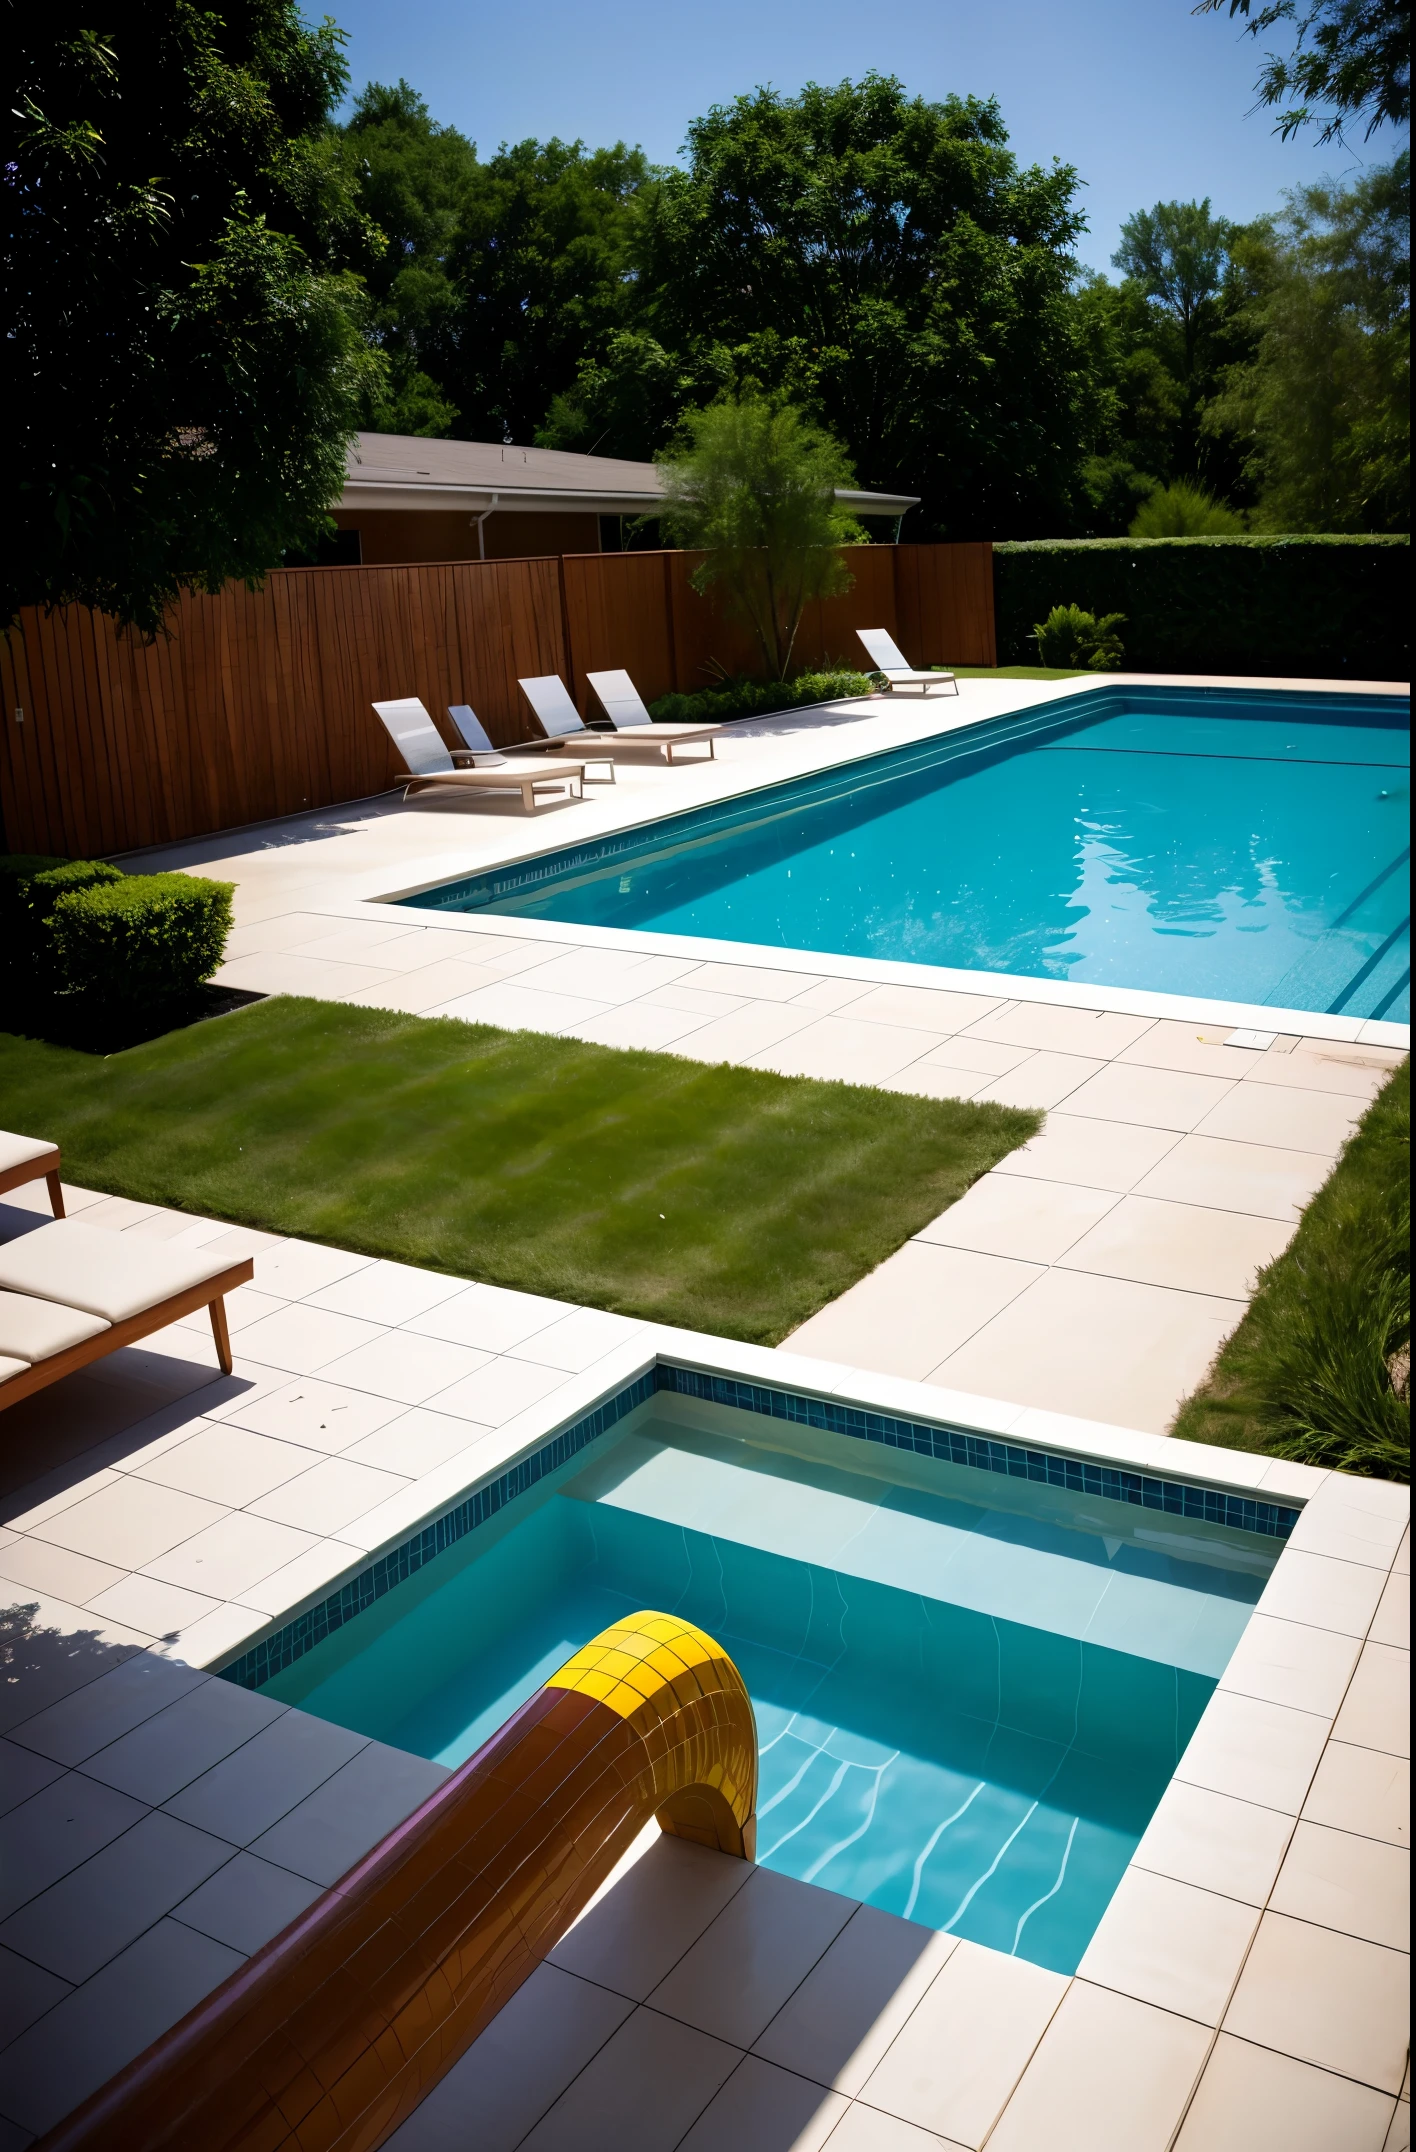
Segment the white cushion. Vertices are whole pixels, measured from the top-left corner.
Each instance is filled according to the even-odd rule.
[[[0,1173],[55,1152],[56,1147],[51,1141],[33,1138],[0,1129]]]
[[[17,1376],[28,1372],[29,1363],[0,1354],[0,1386]]]
[[[102,1318],[51,1300],[0,1290],[0,1356],[13,1356],[28,1362],[40,1361],[107,1330],[111,1325]]]
[[[183,1249],[130,1232],[115,1233],[70,1220],[55,1220],[0,1248],[0,1289],[56,1302],[116,1323],[204,1282],[232,1266],[231,1256],[198,1249]]]

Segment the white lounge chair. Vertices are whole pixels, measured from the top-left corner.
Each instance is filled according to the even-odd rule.
[[[655,722],[626,670],[587,672],[587,681],[616,732],[635,735],[638,744],[685,743],[708,741],[710,758],[715,756],[714,737],[723,727],[718,724],[696,726]],[[652,726],[652,737],[641,730]]]
[[[588,674],[589,682],[624,683],[630,702],[615,689],[610,690],[621,714],[606,708],[613,729],[607,732],[586,728],[559,674],[519,680],[519,684],[548,739],[571,740],[577,753],[606,757],[645,746],[661,753],[672,763],[674,746],[708,741],[710,758],[714,753],[714,736],[721,726],[698,727],[655,723],[636,694],[626,673]],[[629,716],[629,703],[642,714]],[[600,688],[596,687],[597,696],[604,701]]]
[[[912,669],[889,633],[882,629],[856,631],[870,658],[873,669],[883,675],[889,692],[918,692],[927,697],[932,690],[958,695],[957,681],[953,673],[942,669],[921,672]]]
[[[508,754],[561,751],[565,745],[563,738],[543,738],[516,742],[504,751],[496,749],[470,705],[447,706],[449,716],[473,758],[475,766],[505,766]],[[595,766],[611,784],[616,781],[613,762],[606,758],[599,760]],[[589,765],[582,769],[582,783],[588,780]]]
[[[57,1218],[0,1247],[0,1410],[31,1395],[65,1375],[207,1306],[220,1368],[229,1375],[233,1362],[223,1295],[253,1278],[252,1258],[232,1262],[227,1257]]]
[[[439,785],[474,791],[518,793],[525,812],[533,811],[540,798],[582,797],[584,764],[565,761],[550,772],[519,771],[506,764],[475,766],[472,749],[449,750],[420,699],[405,698],[372,704],[410,774],[404,790],[405,800],[415,791]]]

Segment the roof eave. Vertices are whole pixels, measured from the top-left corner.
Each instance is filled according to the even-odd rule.
[[[335,506],[344,511],[453,511],[475,516],[493,512],[657,515],[663,508],[663,494],[650,491],[596,491],[516,485],[494,488],[478,488],[428,481],[377,480],[350,476]],[[888,495],[851,489],[836,489],[839,504],[860,516],[899,517],[918,504],[918,497]]]

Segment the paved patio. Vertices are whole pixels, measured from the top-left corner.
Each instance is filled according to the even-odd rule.
[[[1410,2120],[1402,2073],[1407,1967],[1409,1572],[1406,1490],[1095,1428],[1094,1446],[1163,1469],[1176,1458],[1309,1505],[1075,1979],[1059,1976],[782,1877],[646,1834],[590,1911],[396,2139],[401,2152],[565,2146],[576,2152],[807,2152],[829,2142],[834,2152],[1151,2152],[1398,2152]],[[34,1437],[68,1429],[72,1456],[8,1498],[0,1546],[0,1602],[13,1602],[0,1698],[0,2149],[22,2148],[223,1979],[440,1782],[441,1768],[212,1678],[205,1669],[325,1589],[641,1363],[655,1337],[690,1338],[303,1243],[250,1235],[258,1277],[232,1298],[236,1372],[220,1378],[199,1325],[180,1324],[98,1366],[68,1379],[50,1398],[12,1408],[16,1459]],[[1051,1416],[887,1380],[891,1409],[940,1408],[1063,1443],[1086,1435]],[[70,1190],[71,1208],[118,1233],[221,1237],[223,1226]],[[704,1338],[696,1345],[727,1367],[830,1385],[831,1367]],[[40,1222],[39,1197],[0,1216],[5,1235]]]

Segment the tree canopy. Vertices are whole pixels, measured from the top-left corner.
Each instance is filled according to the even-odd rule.
[[[177,592],[258,578],[291,548],[316,543],[342,477],[344,445],[380,363],[360,331],[362,296],[354,271],[375,261],[382,243],[349,186],[326,123],[347,79],[337,30],[307,28],[291,0],[226,0],[220,16],[179,0],[117,0],[100,11],[80,0],[11,11],[11,93],[0,121],[0,180],[4,193],[4,362],[18,455],[0,600],[7,623],[23,603],[87,602],[150,633]]]
[[[464,144],[455,212],[434,244],[415,239],[409,262],[428,271],[428,285],[389,288],[398,321],[380,327],[388,349],[401,337],[456,412],[458,432],[643,458],[661,448],[684,412],[751,382],[786,394],[841,439],[864,484],[921,494],[919,533],[1000,534],[1068,520],[1084,460],[1101,423],[1089,327],[1072,302],[1073,246],[1082,223],[1072,169],[1018,166],[994,101],[911,98],[893,78],[869,77],[788,97],[760,89],[692,123],[684,169],[656,170],[623,144],[593,152],[580,143],[520,143],[482,161]],[[372,132],[415,187],[438,132],[403,86],[365,94],[345,135],[357,158]],[[379,165],[367,157],[363,206],[379,215]]]
[[[1080,218],[1072,168],[1019,168],[995,101],[910,98],[897,80],[871,75],[859,84],[809,85],[795,98],[762,89],[713,110],[689,129],[686,169],[664,173],[646,195],[632,245],[637,274],[626,307],[639,369],[685,384],[700,403],[722,386],[755,380],[791,395],[840,437],[864,484],[923,495],[919,534],[981,535],[1064,515],[1095,422],[1088,351],[1068,295]],[[601,368],[597,415],[609,419]]]

